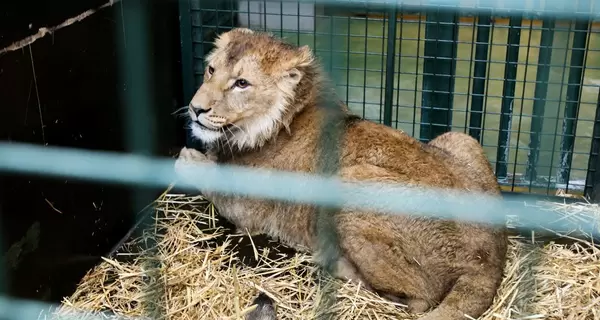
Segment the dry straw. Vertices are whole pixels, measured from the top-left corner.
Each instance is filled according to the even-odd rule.
[[[147,231],[140,237],[126,244],[122,252],[112,259],[106,259],[83,278],[76,292],[64,301],[57,314],[64,315],[74,311],[107,311],[126,316],[142,316],[155,319],[240,319],[252,309],[251,302],[259,292],[264,292],[276,302],[279,319],[313,319],[323,300],[323,287],[332,283],[337,291],[337,300],[331,311],[336,313],[338,319],[415,319],[415,315],[407,315],[401,306],[382,299],[362,289],[358,285],[320,276],[320,269],[313,265],[308,254],[292,252],[284,247],[268,242],[264,236],[250,236],[242,232],[234,234],[220,223],[213,206],[202,198],[173,194],[165,194],[157,200],[154,230]],[[504,280],[493,305],[481,319],[600,319],[600,247],[590,242],[570,240],[565,243],[536,244],[531,239],[513,237],[510,241],[509,257]],[[562,213],[565,219],[583,220],[587,223],[599,223],[600,207],[589,203],[565,204],[539,202],[534,205]],[[155,248],[141,250],[150,236],[156,236]]]

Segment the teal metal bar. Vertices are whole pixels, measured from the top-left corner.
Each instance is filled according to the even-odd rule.
[[[496,170],[496,176],[500,179],[505,179],[507,175],[507,171],[509,148],[509,143],[514,100],[519,51],[522,17],[520,16],[512,16],[509,21],[508,43],[504,76],[503,94],[500,121],[500,130],[498,140]]]
[[[558,179],[557,183],[568,183],[569,179],[576,132],[576,126],[579,109],[579,102],[584,66],[589,25],[589,21],[578,21],[575,24],[571,56],[570,67],[566,97],[566,104],[564,114],[562,131],[560,165],[558,172]]]
[[[544,118],[544,110],[546,103],[548,88],[548,82],[550,73],[550,69],[554,36],[555,20],[547,18],[543,20],[539,54],[535,89],[531,123],[528,160],[527,163],[526,176],[530,182],[537,180],[537,168],[539,157],[539,151]]]
[[[457,42],[458,31],[456,14],[444,11],[432,11],[426,13],[426,21],[423,74],[423,87],[421,117],[420,140],[426,142],[445,132],[450,131],[452,122],[452,111],[455,70],[456,66],[455,62],[457,51]]]
[[[491,20],[491,16],[487,14],[478,16],[477,27],[477,33],[475,55],[475,59],[471,100],[471,108],[469,118],[469,134],[481,143],[482,120],[483,112],[485,87],[486,83],[486,71],[490,38]]]
[[[467,221],[505,224],[507,211],[517,215],[523,227],[536,229],[540,226],[554,230],[579,230],[593,234],[600,233],[595,226],[565,219],[561,213],[553,212],[532,206],[523,206],[524,202],[535,198],[527,195],[516,196],[510,202],[481,194],[474,196],[473,192],[434,188],[423,188],[402,184],[380,183],[347,183],[336,177],[325,177],[309,173],[280,171],[229,165],[210,166],[200,165],[192,167],[183,180],[174,171],[174,159],[60,147],[46,147],[29,144],[0,142],[0,172],[23,173],[65,178],[74,178],[123,185],[167,187],[176,181],[179,188],[192,190],[205,189],[229,194],[296,203],[352,208],[360,210],[375,210],[384,214],[401,214],[407,212],[427,216]],[[267,179],[269,183],[255,183]]]
[[[395,54],[396,34],[397,20],[398,8],[394,6],[388,13],[389,20],[388,21],[387,41],[386,64],[385,91],[383,123],[388,126],[391,126],[393,111],[392,102],[393,104],[394,83],[395,65]]]

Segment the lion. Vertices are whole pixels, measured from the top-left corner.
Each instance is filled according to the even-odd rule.
[[[319,142],[325,111],[320,100],[327,85],[321,66],[309,46],[295,46],[271,34],[243,28],[236,28],[217,36],[213,49],[206,57],[204,80],[189,104],[188,115],[193,136],[205,144],[207,149],[205,153],[183,147],[174,165],[180,177],[185,178],[184,167],[199,163],[215,165],[225,164],[310,174],[318,172],[320,151]],[[335,228],[339,235],[339,256],[332,271],[334,277],[360,282],[368,289],[407,306],[410,313],[426,313],[421,320],[478,318],[491,306],[502,279],[506,258],[508,235],[504,225],[490,225],[420,216],[407,212],[401,215],[390,215],[342,207],[334,216]],[[339,119],[343,131],[338,144],[339,168],[335,173],[343,181],[394,183],[481,193],[500,199],[500,188],[482,148],[478,141],[463,133],[447,132],[425,144],[399,130],[352,115],[345,104],[338,102],[335,108],[341,115]],[[220,214],[238,227],[254,233],[263,233],[299,249],[312,250],[317,257],[317,206],[221,194],[198,187],[199,191],[216,206]]]

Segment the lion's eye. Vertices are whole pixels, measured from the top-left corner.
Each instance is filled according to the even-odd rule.
[[[234,85],[238,87],[244,89],[242,88],[246,88],[249,84],[247,80],[243,79],[238,79],[235,83]]]
[[[209,66],[208,68],[208,72],[211,76],[213,74],[215,70],[214,69],[213,67]]]

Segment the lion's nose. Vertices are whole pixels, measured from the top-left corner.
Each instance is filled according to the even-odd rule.
[[[197,117],[204,113],[210,112],[211,108],[207,109],[204,109],[200,107],[195,107],[191,105],[190,106],[190,107],[194,113],[195,113]]]

